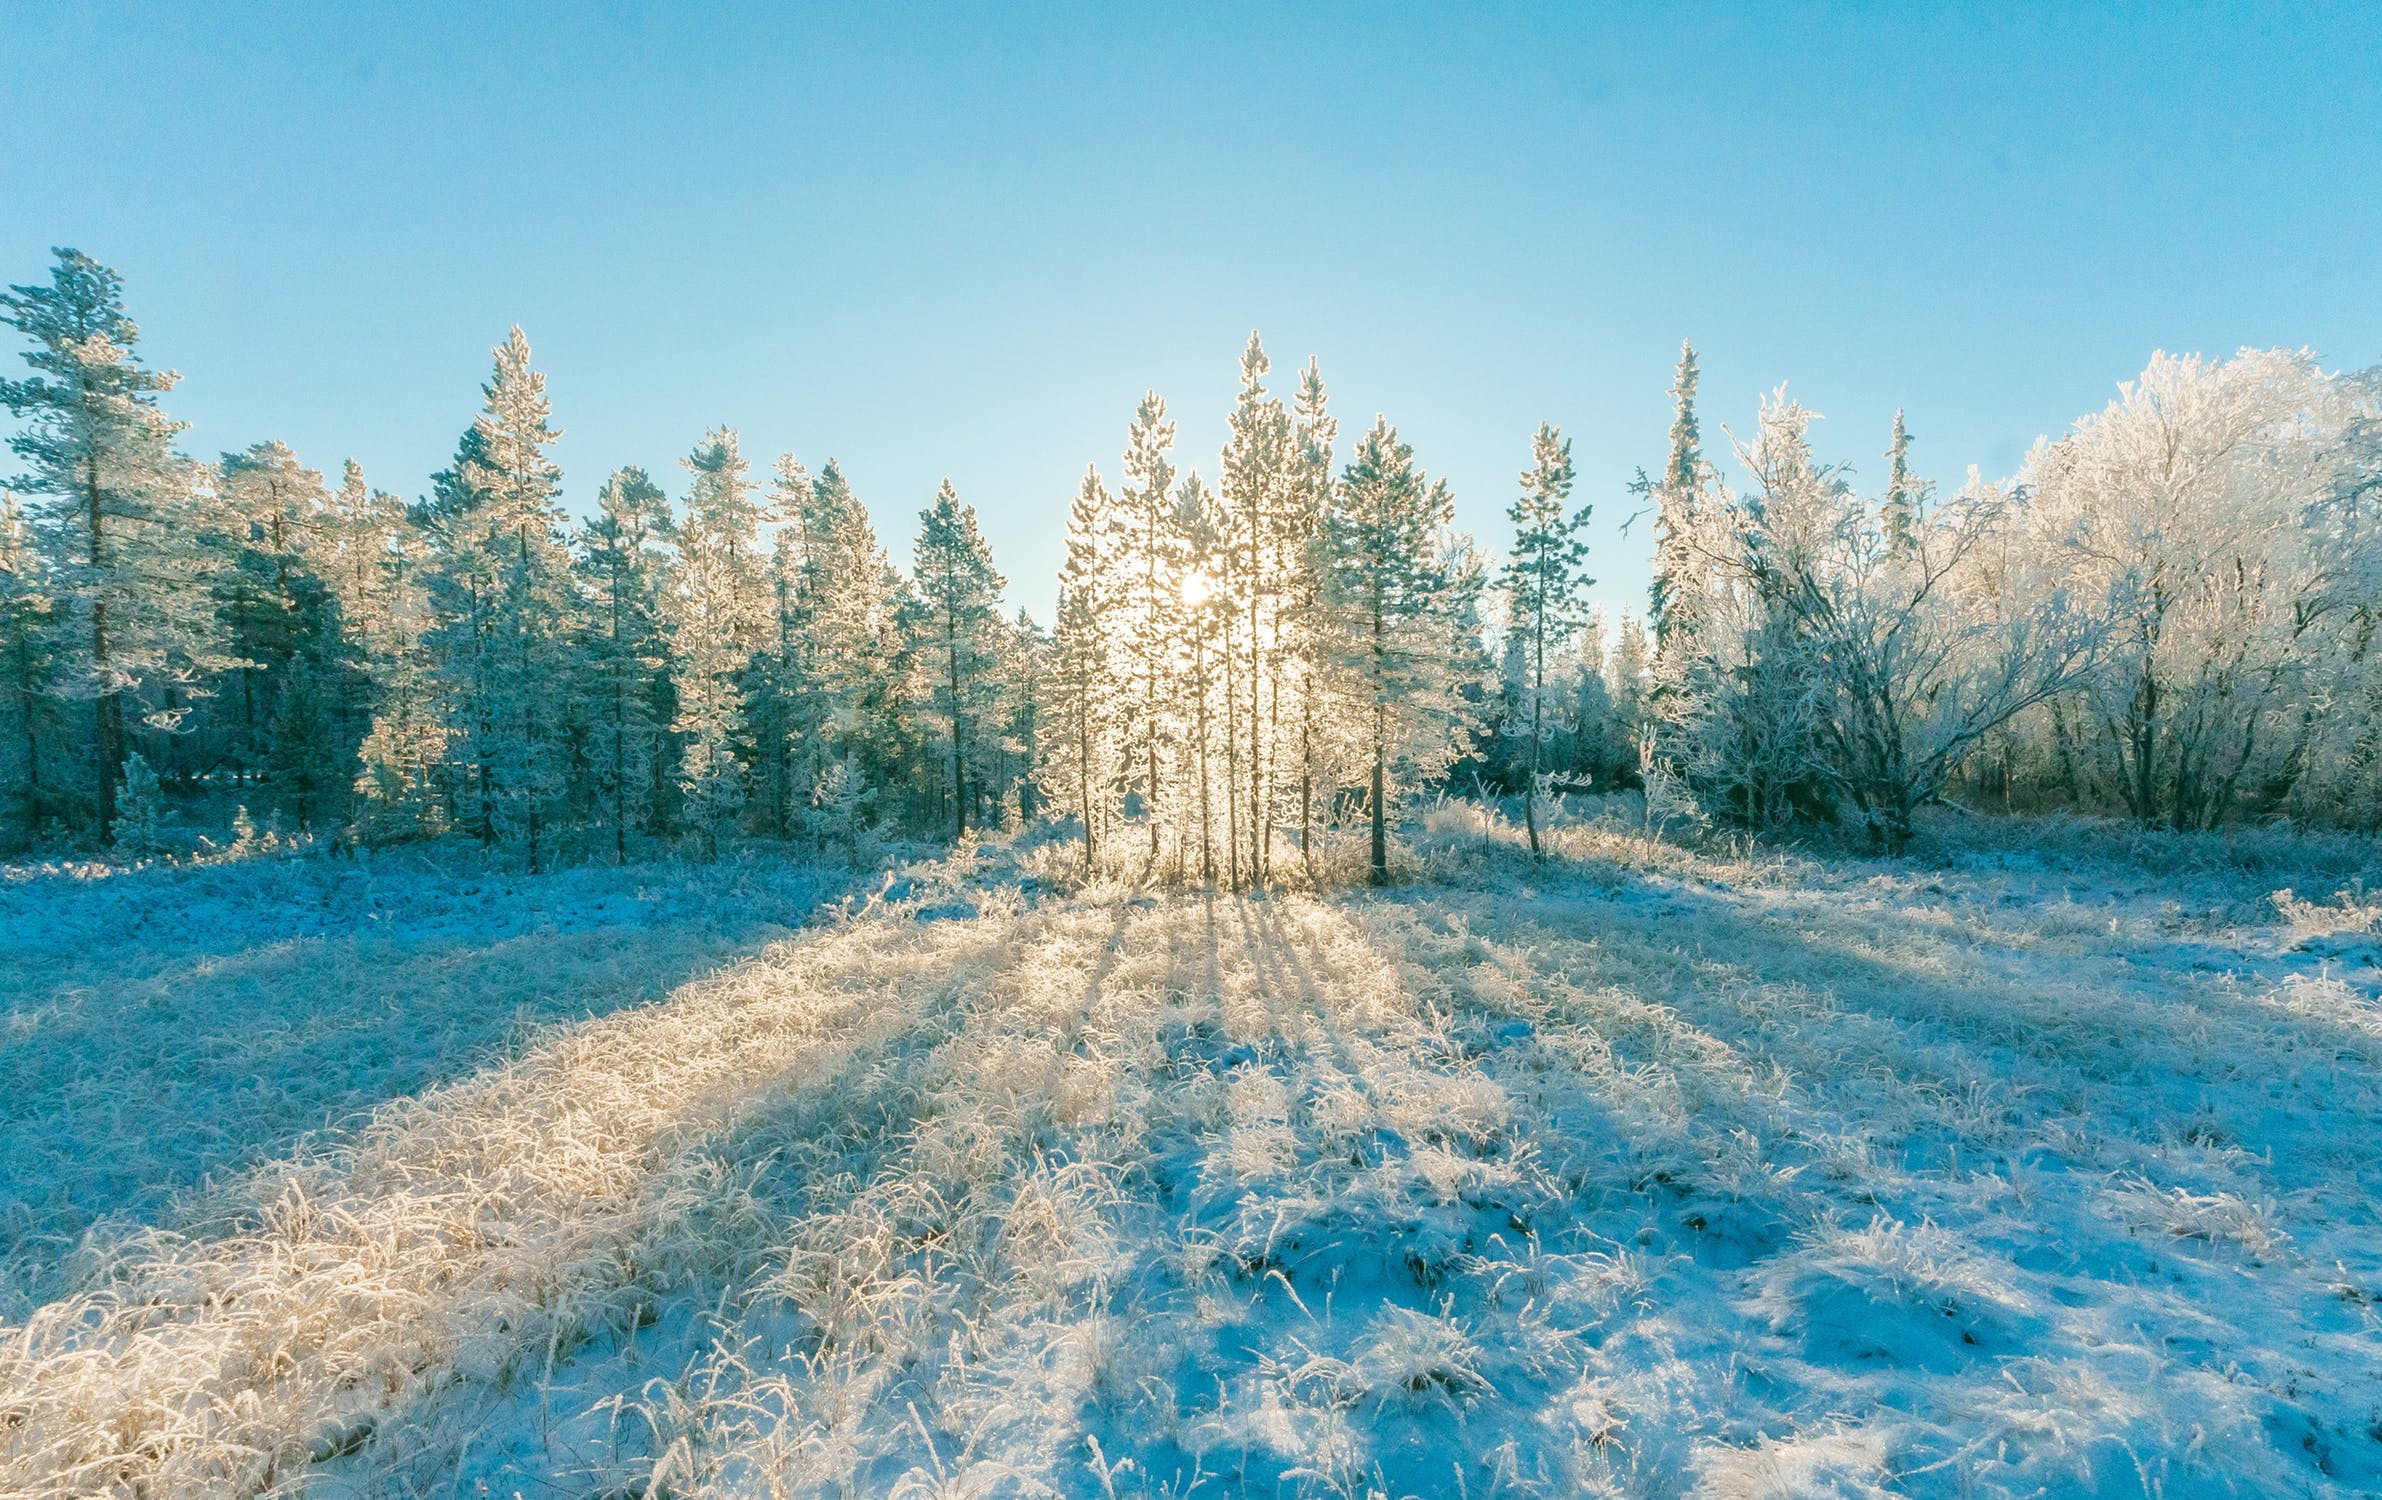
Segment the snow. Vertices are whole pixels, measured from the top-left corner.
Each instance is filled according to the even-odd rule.
[[[0,1083],[11,1103],[0,1123],[0,1315],[21,1316],[55,1281],[76,1241],[103,1218],[116,1233],[154,1221],[176,1194],[300,1148],[311,1136],[375,1106],[469,1071],[543,1026],[659,998],[689,978],[791,931],[848,877],[766,861],[703,866],[585,867],[531,878],[463,860],[361,855],[345,859],[260,859],[181,869],[69,865],[0,867]]]
[[[1559,822],[1540,870],[1501,820],[1442,808],[1398,889],[1256,898],[1067,887],[1059,849],[991,847],[899,876],[798,926],[825,878],[761,864],[487,879],[315,864],[12,882],[0,912],[11,998],[10,1076],[51,1090],[82,1145],[42,1155],[12,1109],[8,1182],[24,1202],[110,1209],[73,1160],[154,1148],[119,1210],[175,1229],[38,1268],[41,1309],[0,1334],[0,1489],[149,1483],[151,1493],[930,1495],[2360,1495],[2382,1485],[2381,1009],[2369,847],[2347,840],[2147,838],[2086,824],[1976,822],[1926,860],[1873,862],[1773,851],[1691,853],[1632,837],[1623,820]],[[344,1072],[318,1046],[276,1053],[311,1127],[385,1099],[370,1116],[296,1150],[288,1108],[248,1121],[221,1086],[99,1110],[48,1074],[174,1066],[162,1038],[204,1016],[232,1035],[266,1015],[336,1016],[367,1035],[421,1029],[435,975],[456,974],[457,1041]],[[223,1139],[195,1156],[141,1143],[187,1109]],[[170,1190],[241,1165],[198,1200]],[[103,1014],[135,1039],[112,1065]]]

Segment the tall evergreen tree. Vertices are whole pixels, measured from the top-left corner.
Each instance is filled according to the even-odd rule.
[[[1196,792],[1176,818],[1178,826],[1187,822],[1196,826],[1201,882],[1212,886],[1216,881],[1214,801],[1211,768],[1214,733],[1212,710],[1217,665],[1229,659],[1235,598],[1219,578],[1231,578],[1230,539],[1213,498],[1196,470],[1186,475],[1178,489],[1176,529],[1184,550],[1179,618],[1187,667],[1180,684],[1189,705],[1187,725],[1192,772],[1188,789]],[[1228,818],[1227,858],[1237,861],[1238,845]],[[1237,737],[1228,711],[1224,732],[1228,749]],[[1233,707],[1230,675],[1224,682],[1227,709]],[[1228,775],[1227,794],[1234,790]]]
[[[1166,792],[1174,734],[1174,655],[1179,638],[1183,544],[1178,525],[1171,448],[1176,430],[1163,399],[1153,391],[1144,395],[1129,433],[1122,489],[1107,530],[1114,582],[1114,638],[1119,658],[1117,674],[1125,733],[1125,782],[1141,801],[1153,868],[1161,854],[1161,801]]]
[[[669,611],[672,670],[681,758],[680,777],[690,821],[708,848],[715,848],[744,807],[744,780],[735,745],[746,724],[745,684],[755,654],[763,648],[774,606],[758,535],[761,507],[733,429],[720,428],[708,433],[683,463],[692,476],[677,531],[679,565]]]
[[[1569,445],[1554,427],[1542,423],[1533,439],[1533,465],[1522,473],[1520,493],[1507,514],[1515,529],[1512,553],[1504,573],[1509,628],[1520,647],[1527,686],[1518,732],[1526,738],[1525,827],[1534,859],[1542,854],[1537,813],[1538,782],[1541,774],[1548,702],[1547,663],[1551,652],[1559,655],[1578,626],[1581,590],[1591,581],[1584,574],[1586,546],[1580,530],[1588,508],[1569,514],[1565,508],[1575,479]]]
[[[1116,766],[1114,681],[1111,647],[1113,601],[1101,551],[1113,504],[1096,467],[1088,468],[1069,511],[1052,657],[1052,686],[1055,714],[1053,774],[1081,821],[1087,870],[1095,867],[1113,813],[1108,793]]]
[[[1046,758],[1045,742],[1050,711],[1053,638],[1022,606],[1001,636],[1002,654],[998,697],[1002,718],[1002,749],[1013,765],[1005,770],[1000,784],[1013,790],[1020,827],[1029,827],[1041,812],[1039,775]]]
[[[576,538],[583,600],[584,716],[592,731],[588,765],[595,819],[608,830],[615,862],[626,862],[635,841],[662,831],[675,775],[668,737],[678,706],[670,673],[666,610],[673,591],[675,523],[667,496],[641,467],[616,469],[599,495],[597,514],[582,525]]]
[[[1331,637],[1325,599],[1324,519],[1332,506],[1334,449],[1337,430],[1317,361],[1312,356],[1301,372],[1295,411],[1293,478],[1278,523],[1276,544],[1285,572],[1282,624],[1287,640],[1281,659],[1292,676],[1297,718],[1299,850],[1312,878],[1316,799],[1330,763],[1324,707],[1329,676]]]
[[[367,486],[361,466],[349,459],[334,500],[336,545],[331,575],[346,631],[369,673],[369,701],[362,704],[351,832],[365,842],[397,842],[436,835],[446,826],[439,781],[444,774],[448,725],[428,636],[433,624],[429,595],[431,539],[401,499]]]
[[[553,427],[543,374],[533,369],[526,335],[516,326],[494,351],[495,371],[484,389],[484,408],[459,445],[455,467],[437,477],[425,517],[439,548],[431,586],[438,616],[433,640],[463,759],[464,784],[455,790],[470,809],[467,823],[485,843],[521,844],[534,868],[548,844],[547,832],[565,788],[570,671],[570,572],[558,499],[560,474],[547,453],[561,433]]]
[[[124,311],[118,274],[77,251],[60,248],[48,285],[12,285],[0,298],[9,325],[30,340],[30,378],[0,381],[0,402],[26,425],[8,443],[27,467],[14,486],[36,502],[35,527],[50,549],[52,592],[62,631],[53,679],[66,696],[91,703],[91,765],[85,782],[92,829],[103,846],[112,841],[132,722],[171,730],[210,675],[228,666],[208,586],[215,565],[198,523],[195,468],[173,448],[180,425],[165,417],[157,399],[177,378],[142,365],[136,352],[140,331]]]
[[[1222,606],[1231,610],[1241,638],[1237,652],[1227,643],[1227,679],[1244,678],[1246,690],[1228,705],[1228,716],[1243,724],[1246,758],[1237,747],[1230,758],[1242,761],[1234,800],[1247,808],[1246,866],[1252,883],[1262,887],[1270,855],[1274,760],[1267,727],[1278,722],[1282,644],[1279,616],[1287,590],[1290,565],[1284,547],[1298,471],[1292,414],[1262,384],[1272,366],[1254,329],[1240,361],[1240,392],[1230,419],[1222,470],[1220,529],[1224,548],[1218,575],[1230,596]]]
[[[970,802],[981,781],[971,775],[970,757],[983,755],[983,725],[996,701],[998,685],[998,597],[1006,582],[994,567],[972,507],[962,503],[946,477],[934,502],[923,511],[914,554],[914,586],[923,607],[927,664],[931,670],[931,699],[946,722],[955,837],[967,835]]]
[[[1692,551],[1696,509],[1702,498],[1707,474],[1695,405],[1699,368],[1693,345],[1683,341],[1671,389],[1674,413],[1669,433],[1669,451],[1660,480],[1648,486],[1641,476],[1639,493],[1650,492],[1657,508],[1654,526],[1654,567],[1649,614],[1659,652],[1671,633],[1694,634],[1694,596],[1700,565]]]
[[[1919,516],[1927,497],[1927,483],[1914,474],[1909,463],[1910,438],[1902,409],[1896,409],[1889,450],[1886,455],[1889,462],[1886,490],[1883,498],[1881,520],[1889,552],[1893,557],[1907,559],[1917,550]]]
[[[367,696],[368,680],[330,577],[340,560],[333,503],[319,472],[304,467],[285,443],[267,442],[224,456],[218,466],[218,508],[228,562],[216,575],[215,591],[230,650],[241,662],[213,715],[226,729],[217,748],[224,766],[244,778],[269,775],[276,801],[305,830],[343,805],[354,777],[357,707]]]
[[[1378,416],[1344,470],[1325,524],[1326,599],[1333,618],[1336,666],[1348,679],[1365,724],[1370,828],[1369,877],[1375,885],[1388,883],[1387,831],[1392,793],[1444,766],[1452,753],[1463,714],[1448,668],[1461,651],[1463,591],[1441,551],[1441,536],[1452,520],[1452,498],[1444,482],[1432,482],[1414,465],[1412,449]]]

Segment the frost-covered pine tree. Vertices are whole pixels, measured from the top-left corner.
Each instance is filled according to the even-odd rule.
[[[1030,827],[1041,812],[1039,789],[1049,708],[1052,636],[1021,607],[998,635],[999,655],[996,699],[999,717],[998,749],[1000,760],[993,783],[999,802],[1014,798],[1020,828]]]
[[[1162,799],[1167,795],[1178,734],[1175,673],[1184,558],[1174,491],[1175,471],[1169,456],[1175,433],[1163,400],[1153,390],[1140,402],[1128,437],[1122,489],[1108,521],[1104,546],[1112,581],[1112,636],[1123,739],[1122,778],[1129,794],[1139,799],[1146,827],[1149,859],[1154,867],[1161,854]]]
[[[269,774],[272,802],[304,831],[341,812],[355,776],[353,754],[369,682],[331,575],[340,567],[338,516],[320,472],[304,467],[285,443],[265,442],[223,457],[217,466],[216,506],[226,563],[216,574],[214,588],[230,651],[240,662],[207,717],[220,726],[210,759],[248,778]]]
[[[358,768],[351,801],[351,835],[366,843],[399,842],[433,836],[445,830],[447,810],[439,788],[445,765],[447,722],[437,672],[425,637],[433,622],[428,593],[430,540],[399,498],[368,487],[361,466],[349,459],[334,499],[334,560],[329,570],[346,634],[369,674],[369,701],[358,706],[364,721],[345,732],[355,734]]]
[[[709,431],[683,463],[691,476],[676,533],[678,560],[667,612],[681,784],[689,826],[712,852],[732,831],[745,802],[744,771],[736,746],[746,724],[745,684],[754,658],[766,642],[774,605],[758,531],[763,510],[733,429]]]
[[[1694,534],[1705,519],[1698,513],[1706,506],[1709,470],[1701,450],[1701,434],[1695,406],[1700,369],[1693,346],[1684,340],[1671,389],[1673,417],[1669,432],[1669,450],[1660,478],[1649,485],[1641,474],[1639,492],[1650,495],[1657,509],[1654,524],[1654,564],[1649,613],[1657,653],[1692,651],[1699,615],[1700,580],[1704,565],[1696,554]]]
[[[1882,510],[1882,523],[1889,550],[1906,559],[1916,548],[1919,516],[1926,499],[1925,484],[1912,471],[1909,463],[1910,441],[1904,410],[1896,408],[1889,449],[1886,454],[1889,466]]]
[[[1238,725],[1226,758],[1235,764],[1232,824],[1246,823],[1245,857],[1236,838],[1233,863],[1246,869],[1250,883],[1262,889],[1269,865],[1278,751],[1284,646],[1281,618],[1295,564],[1286,549],[1296,543],[1297,524],[1291,515],[1299,476],[1295,426],[1289,410],[1262,383],[1272,366],[1254,329],[1240,359],[1240,391],[1230,418],[1217,499],[1221,554],[1211,575],[1229,597],[1217,606],[1232,613],[1221,645],[1228,688],[1227,720]]]
[[[1515,529],[1512,552],[1501,579],[1506,599],[1508,628],[1521,653],[1524,677],[1521,721],[1512,728],[1526,744],[1524,802],[1526,835],[1534,858],[1542,855],[1537,806],[1549,707],[1549,657],[1560,658],[1580,623],[1580,593],[1590,581],[1585,575],[1586,545],[1580,529],[1589,509],[1570,512],[1566,506],[1575,478],[1568,443],[1553,426],[1542,423],[1533,438],[1532,465],[1520,475],[1520,492],[1507,514]]]
[[[591,810],[618,863],[628,860],[633,845],[664,832],[669,804],[676,791],[676,768],[669,736],[677,705],[671,672],[668,610],[676,589],[675,520],[667,496],[642,468],[630,465],[612,473],[599,496],[597,514],[580,526],[576,543],[582,601],[583,700],[579,712],[589,737],[586,761]]]
[[[177,378],[142,365],[136,352],[140,332],[123,308],[120,277],[76,250],[60,249],[48,284],[11,286],[0,298],[9,325],[29,340],[30,378],[0,381],[0,402],[24,424],[8,444],[26,467],[13,486],[31,500],[35,534],[45,548],[59,636],[50,679],[58,696],[90,705],[89,751],[79,757],[76,798],[100,844],[110,843],[134,727],[160,733],[179,727],[192,699],[206,692],[211,676],[229,666],[208,583],[216,567],[197,503],[201,473],[173,447],[180,426],[162,412],[157,399]]]
[[[141,752],[133,751],[126,761],[120,822],[113,845],[120,856],[133,861],[151,860],[164,852],[165,799],[159,776]]]
[[[1445,481],[1433,482],[1414,465],[1412,449],[1378,416],[1343,471],[1324,528],[1324,595],[1332,639],[1332,661],[1363,724],[1370,830],[1369,877],[1374,884],[1387,884],[1390,801],[1445,767],[1458,748],[1467,714],[1451,665],[1469,656],[1464,640],[1467,574],[1443,547],[1454,506]]]
[[[807,624],[816,599],[811,572],[817,540],[807,533],[812,507],[812,478],[794,453],[782,453],[776,461],[764,510],[771,529],[767,577],[771,606],[763,644],[748,670],[746,736],[751,752],[762,829],[775,837],[792,837],[801,821],[805,797],[825,768],[824,719]]]
[[[995,568],[972,507],[961,502],[947,477],[932,504],[923,511],[914,553],[913,584],[922,608],[922,665],[928,674],[929,698],[945,729],[954,836],[966,838],[971,801],[982,789],[981,763],[988,751],[986,725],[998,702],[1000,652],[998,602],[1005,581]]]
[[[1325,591],[1324,518],[1330,510],[1334,491],[1333,468],[1337,430],[1317,361],[1312,357],[1301,372],[1294,416],[1292,476],[1276,526],[1276,548],[1283,565],[1280,662],[1293,702],[1294,723],[1285,727],[1285,755],[1295,759],[1300,856],[1312,878],[1318,795],[1330,792],[1337,741],[1328,711],[1332,641]]]
[[[1603,610],[1590,609],[1579,632],[1576,662],[1572,665],[1570,753],[1566,761],[1574,776],[1602,791],[1618,783],[1623,755],[1613,696],[1605,668],[1609,655]]]
[[[1606,682],[1613,724],[1610,740],[1615,758],[1613,785],[1625,785],[1640,772],[1639,754],[1648,720],[1647,707],[1652,650],[1641,621],[1624,611],[1606,660]]]
[[[1179,618],[1182,658],[1179,667],[1190,775],[1181,778],[1176,799],[1164,810],[1177,829],[1190,831],[1177,842],[1186,849],[1196,843],[1201,883],[1215,885],[1217,823],[1213,759],[1218,721],[1216,698],[1221,685],[1229,709],[1231,676],[1218,677],[1230,654],[1235,598],[1218,578],[1230,576],[1229,543],[1216,500],[1195,470],[1178,485],[1176,526],[1184,551]],[[1229,713],[1222,724],[1228,748],[1234,738]],[[1237,859],[1237,840],[1227,839],[1227,856]]]
[[[1053,792],[1073,809],[1081,824],[1087,869],[1095,868],[1116,812],[1112,795],[1118,761],[1111,582],[1101,551],[1114,504],[1095,466],[1088,469],[1070,506],[1051,660],[1052,728],[1046,772]]]
[[[775,564],[784,580],[782,614],[790,637],[785,656],[802,687],[792,700],[794,734],[806,777],[814,784],[832,762],[847,759],[877,798],[879,813],[896,794],[909,794],[917,735],[909,713],[907,645],[898,616],[907,587],[880,545],[866,510],[831,457],[813,477],[782,462],[773,494],[779,554]]]
[[[551,843],[549,832],[567,789],[573,587],[559,501],[560,474],[548,454],[561,432],[553,427],[543,374],[533,368],[528,340],[516,325],[497,349],[482,411],[459,444],[455,466],[437,477],[423,517],[437,549],[430,586],[437,619],[431,634],[462,778],[454,793],[465,809],[463,822],[486,843],[522,846],[534,867]]]

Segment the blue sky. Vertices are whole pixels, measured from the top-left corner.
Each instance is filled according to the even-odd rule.
[[[36,280],[59,243],[120,268],[152,359],[185,374],[170,404],[200,454],[279,436],[325,470],[352,453],[380,487],[418,495],[474,411],[490,348],[518,320],[551,378],[570,504],[583,510],[611,466],[638,461],[676,489],[679,457],[710,423],[737,425],[760,468],[780,449],[842,461],[899,556],[942,474],[980,509],[1017,602],[1047,610],[1066,504],[1087,461],[1111,473],[1139,393],[1157,387],[1182,419],[1182,460],[1213,472],[1241,340],[1260,327],[1281,373],[1318,354],[1346,434],[1385,411],[1459,495],[1459,519],[1493,545],[1538,420],[1572,435],[1608,603],[1643,600],[1646,526],[1619,535],[1631,470],[1660,459],[1670,370],[1682,336],[1702,351],[1707,429],[1748,426],[1761,392],[1782,381],[1824,416],[1819,444],[1874,483],[1894,407],[1907,406],[1921,466],[1951,486],[1972,462],[2006,474],[2034,438],[2101,404],[2153,351],[2310,344],[2336,368],[2382,363],[2382,47],[2370,9],[2141,7],[1647,8],[851,8],[394,8],[0,4],[0,280]]]

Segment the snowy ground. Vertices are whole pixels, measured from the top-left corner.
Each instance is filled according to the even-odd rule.
[[[843,878],[772,863],[577,869],[538,878],[401,856],[360,859],[264,859],[191,869],[115,872],[94,866],[0,868],[0,1220],[0,1318],[21,1318],[72,1269],[77,1241],[103,1220],[102,1244],[159,1216],[175,1193],[295,1150],[324,1128],[472,1069],[525,1040],[532,1028],[648,1001],[797,927]]]
[[[642,999],[635,984],[576,999],[573,932],[667,998],[582,1021],[382,1108],[337,1145],[275,1160],[289,1128],[250,1129],[229,1083],[190,1095],[223,1147],[128,1184],[130,1209],[180,1226],[45,1273],[79,1287],[0,1333],[0,1491],[496,1495],[2355,1495],[2382,1488],[2382,987],[2364,846],[2138,840],[2043,825],[1979,826],[1967,855],[1904,864],[1686,854],[1590,826],[1564,831],[1558,864],[1533,873],[1503,831],[1441,814],[1419,880],[1384,894],[1242,900],[1056,888],[1045,852],[913,871],[889,895],[674,983],[761,940],[745,916],[719,921],[706,959],[667,921],[530,925],[554,948],[484,962],[553,1015]],[[167,1094],[119,1120],[45,1075],[98,1066],[117,1010],[147,1039],[158,974],[206,968],[178,918],[66,1000],[21,995],[7,1065],[95,1142],[173,1133]],[[70,971],[74,931],[114,931],[111,881],[9,897],[10,975]],[[88,1173],[87,1151],[34,1151],[44,1121],[12,1104],[7,1164],[20,1201],[104,1212],[104,1183],[55,1188],[27,1172]],[[364,1071],[338,1108],[430,1083],[461,1053]],[[267,1163],[195,1201],[159,1196],[208,1164]],[[290,967],[258,987],[288,997],[328,970]]]

